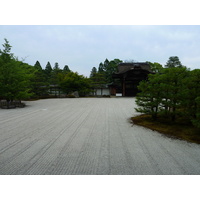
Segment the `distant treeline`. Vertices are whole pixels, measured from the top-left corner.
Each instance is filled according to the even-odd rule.
[[[76,72],[71,71],[66,64],[63,69],[59,69],[58,63],[55,63],[55,66],[52,68],[50,63],[48,62],[44,70],[37,60],[34,66],[33,66],[18,60],[18,58],[14,56],[11,52],[11,46],[6,38],[3,46],[3,50],[0,50],[0,99],[4,99],[9,102],[15,100],[20,100],[32,98],[40,98],[49,95],[50,88],[55,86],[59,88],[64,93],[68,94],[74,91],[78,91],[82,94],[88,93],[90,89],[90,82],[89,78],[80,75]]]
[[[107,58],[104,63],[100,63],[98,70],[93,66],[90,77],[86,77],[70,70],[69,66],[65,65],[63,69],[60,68],[58,63],[56,62],[54,66],[51,66],[50,62],[47,62],[47,65],[43,69],[39,61],[36,61],[35,65],[33,66],[18,60],[11,52],[11,46],[6,38],[4,43],[3,48],[0,52],[0,99],[4,99],[8,102],[12,102],[14,100],[21,100],[33,98],[41,98],[45,97],[52,96],[51,90],[56,88],[60,92],[64,94],[69,94],[75,91],[78,91],[79,95],[82,96],[88,95],[95,87],[100,87],[107,83],[112,82],[112,74],[117,71],[117,64],[122,61],[118,59],[109,62]]]

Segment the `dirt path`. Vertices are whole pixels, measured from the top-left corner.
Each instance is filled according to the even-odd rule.
[[[73,174],[106,174],[139,174],[200,174],[200,146],[195,144],[190,144],[183,141],[173,140],[166,138],[155,132],[137,126],[133,126],[129,123],[128,119],[135,114],[134,108],[135,103],[133,98],[79,98],[75,99],[53,99],[28,102],[26,108],[20,109],[0,110],[0,174],[58,174],[62,175]]]

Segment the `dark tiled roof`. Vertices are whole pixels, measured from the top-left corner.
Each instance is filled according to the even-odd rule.
[[[118,72],[115,74],[122,74],[128,71],[132,70],[136,70],[140,69],[150,71],[148,72],[152,72],[149,64],[145,62],[138,62],[136,63],[120,63],[118,66]]]

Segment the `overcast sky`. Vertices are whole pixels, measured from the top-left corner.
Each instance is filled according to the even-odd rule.
[[[49,60],[53,68],[56,61],[62,69],[64,65],[68,65],[70,69],[88,77],[93,66],[98,68],[100,62],[104,62],[105,59],[111,60],[117,58],[123,60],[134,60],[140,62],[150,61],[151,62],[157,62],[163,65],[165,65],[170,56],[178,56],[182,64],[192,69],[196,68],[200,68],[200,26],[196,25],[197,26],[188,25],[190,26],[169,26],[165,25],[161,26],[157,25],[152,26],[148,25],[144,26],[130,25],[73,25],[55,25],[47,26],[41,25],[37,26],[31,25],[0,25],[0,41],[2,45],[4,42],[4,38],[7,38],[12,47],[12,52],[20,59],[25,59],[25,62],[33,66],[38,59],[44,69]],[[1,44],[1,49],[3,48]]]

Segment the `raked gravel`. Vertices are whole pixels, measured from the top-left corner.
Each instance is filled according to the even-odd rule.
[[[190,143],[165,137],[158,133],[139,126],[133,125],[129,121],[131,117],[137,114],[134,109],[136,106],[134,98],[76,98],[74,99],[51,99],[26,102],[27,106],[25,108],[9,109],[0,109],[0,174],[13,175],[96,175],[155,175],[181,175],[200,174],[200,145]]]

